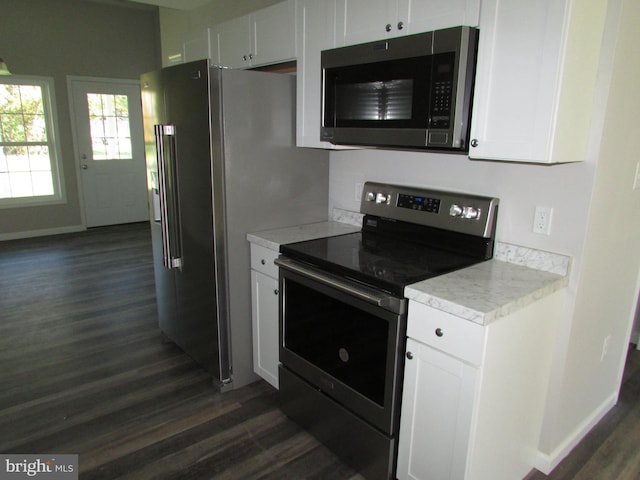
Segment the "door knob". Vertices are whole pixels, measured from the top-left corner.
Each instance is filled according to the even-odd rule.
[[[83,170],[87,170],[88,169],[88,165],[86,164],[82,164],[81,167]]]

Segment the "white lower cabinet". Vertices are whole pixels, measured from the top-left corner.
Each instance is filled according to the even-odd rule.
[[[561,290],[494,321],[484,326],[414,301],[409,302],[406,355],[398,452],[397,479],[402,480],[462,479],[473,480],[514,480],[524,478],[534,466],[550,374],[555,329],[562,311],[565,292]]]
[[[402,479],[446,479],[463,478],[471,419],[473,393],[476,383],[477,369],[457,359],[409,338],[407,342],[407,355],[405,371],[397,478]]]
[[[252,315],[253,353],[253,364],[255,373],[278,389],[279,338],[278,325],[278,301],[279,297],[278,284],[278,267],[273,263],[278,254],[278,252],[251,243],[251,267]]]

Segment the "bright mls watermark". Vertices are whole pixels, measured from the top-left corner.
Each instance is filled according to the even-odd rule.
[[[42,479],[53,480],[78,480],[78,455],[40,455],[0,454],[0,480]]]

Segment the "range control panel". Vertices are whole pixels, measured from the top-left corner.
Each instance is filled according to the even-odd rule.
[[[496,198],[463,193],[428,189],[370,182],[364,184],[361,205],[361,213],[372,215],[474,235],[489,237],[494,228],[499,200]]]
[[[433,213],[439,213],[441,203],[439,198],[427,197],[403,194],[399,194],[397,204],[398,208],[405,208]]]

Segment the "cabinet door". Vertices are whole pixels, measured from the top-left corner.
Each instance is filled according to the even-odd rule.
[[[336,1],[337,9],[337,42],[339,46],[356,44],[385,38],[393,32],[387,32],[387,24],[390,31],[396,20],[397,0],[340,0]]]
[[[296,59],[296,27],[295,0],[288,0],[255,12],[252,16],[252,65],[267,65]]]
[[[400,480],[459,479],[464,478],[477,372],[475,368],[455,358],[408,338],[400,426],[397,477]]]
[[[217,37],[217,41],[219,56],[219,65],[231,68],[245,68],[251,65],[250,55],[252,55],[251,38],[251,21],[250,16],[245,16],[227,21],[212,28],[212,30]]]
[[[210,51],[209,30],[206,29],[188,36],[183,39],[183,61],[186,62],[211,58]]]
[[[471,130],[470,157],[490,159],[545,163],[551,163],[584,160],[592,107],[606,5],[566,0],[513,1],[483,0],[480,18],[480,35]]]
[[[320,61],[321,51],[335,47],[335,0],[298,0],[297,15],[299,53],[297,61],[296,124],[296,146],[301,147],[322,148],[331,149],[331,144],[320,141],[321,105],[321,66]]]
[[[397,19],[392,27],[396,30],[396,35],[403,34],[411,34],[462,25],[473,26],[478,26],[480,5],[480,0],[430,0],[426,1],[406,0],[398,0]]]
[[[252,322],[253,344],[253,359],[254,371],[265,380],[278,389],[279,336],[278,331],[278,281],[275,279],[255,270],[251,270],[252,292]]]

